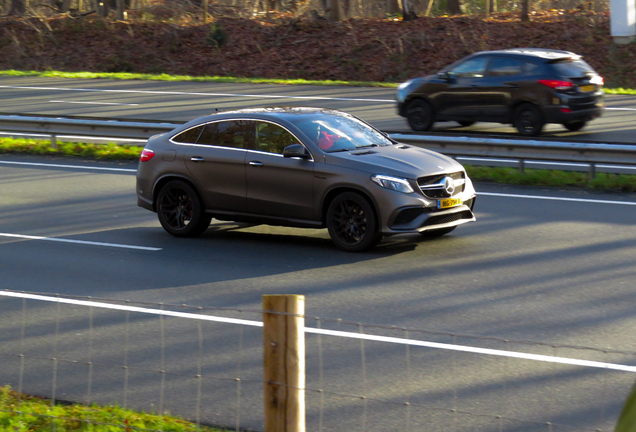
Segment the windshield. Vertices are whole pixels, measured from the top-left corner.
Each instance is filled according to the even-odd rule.
[[[359,148],[381,146],[388,146],[394,143],[380,132],[374,129],[365,123],[353,117],[347,116],[323,115],[302,116],[302,117],[292,121],[314,144],[327,153],[341,151],[354,150]]]
[[[571,77],[577,77],[584,76],[589,73],[595,73],[594,69],[582,60],[577,60],[573,61],[565,61],[554,63],[553,65],[556,70],[564,76]]]

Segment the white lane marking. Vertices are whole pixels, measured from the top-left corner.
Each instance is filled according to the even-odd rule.
[[[304,327],[305,333],[326,335],[356,339],[374,341],[463,352],[546,362],[630,372],[636,374],[636,366],[618,364],[570,358],[525,353],[458,345],[399,338],[330,330],[308,327]],[[258,327],[263,327],[263,323],[258,321],[245,320],[165,310],[119,305],[92,301],[78,300],[8,291],[0,291],[0,296],[19,298],[78,305],[114,310],[135,312],[200,320]]]
[[[39,166],[50,167],[65,168],[78,169],[99,170],[108,171],[127,172],[136,173],[137,169],[111,168],[103,167],[87,166],[65,165],[60,164],[38,163],[25,162],[9,161],[0,161],[0,164],[22,165],[29,166]]]
[[[6,233],[0,233],[0,236],[4,237],[17,238],[31,240],[39,240],[59,242],[78,244],[99,246],[120,248],[129,249],[141,250],[154,251],[159,251],[163,249],[161,248],[148,247],[142,246],[128,245],[109,243],[87,241],[67,239],[46,237],[36,236],[22,235]]]
[[[163,91],[127,90],[99,89],[71,88],[39,87],[15,86],[0,86],[0,88],[15,89],[38,90],[68,91],[87,92],[98,92],[115,93],[134,94],[167,95],[207,96],[226,97],[237,97],[254,98],[277,99],[288,99],[319,100],[349,101],[370,102],[395,103],[396,101],[392,99],[375,99],[353,98],[345,98],[318,96],[298,96],[276,95],[247,94],[229,93],[213,93],[191,92]]]
[[[617,110],[632,111],[636,111],[636,108],[615,108],[607,107],[604,109],[609,110]]]
[[[636,202],[603,200],[589,199],[574,198],[560,197],[538,196],[526,195],[510,194],[498,193],[478,192],[477,195],[492,196],[514,198],[532,199],[561,201],[576,202],[591,203],[600,204],[610,204],[621,205],[636,206]]]
[[[76,104],[80,104],[101,105],[117,105],[134,106],[138,106],[139,104],[122,103],[118,103],[96,102],[90,102],[72,101],[68,101],[52,100],[48,102],[55,103],[61,103]]]

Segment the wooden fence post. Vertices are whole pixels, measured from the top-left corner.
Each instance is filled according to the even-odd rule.
[[[304,331],[304,295],[263,295],[263,341],[265,432],[305,432],[305,354]]]

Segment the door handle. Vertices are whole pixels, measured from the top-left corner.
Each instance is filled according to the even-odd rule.
[[[204,158],[200,157],[191,157],[190,161],[191,160],[193,162],[199,163],[200,162],[204,162]]]
[[[249,164],[251,166],[263,166],[264,164],[262,162],[258,161],[250,161]]]

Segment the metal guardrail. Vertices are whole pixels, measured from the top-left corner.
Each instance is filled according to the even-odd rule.
[[[469,137],[391,133],[390,137],[402,143],[416,145],[454,157],[499,158],[519,160],[519,169],[524,170],[525,161],[543,161],[584,163],[590,166],[590,177],[594,177],[597,164],[620,165],[636,165],[636,145],[567,142],[520,139]],[[56,148],[56,136],[61,135],[77,135],[91,137],[146,139],[154,135],[171,131],[182,123],[167,123],[144,120],[129,121],[122,119],[101,120],[94,118],[65,118],[49,116],[32,117],[19,115],[0,115],[0,131],[23,133],[47,134],[51,136],[52,146]]]

